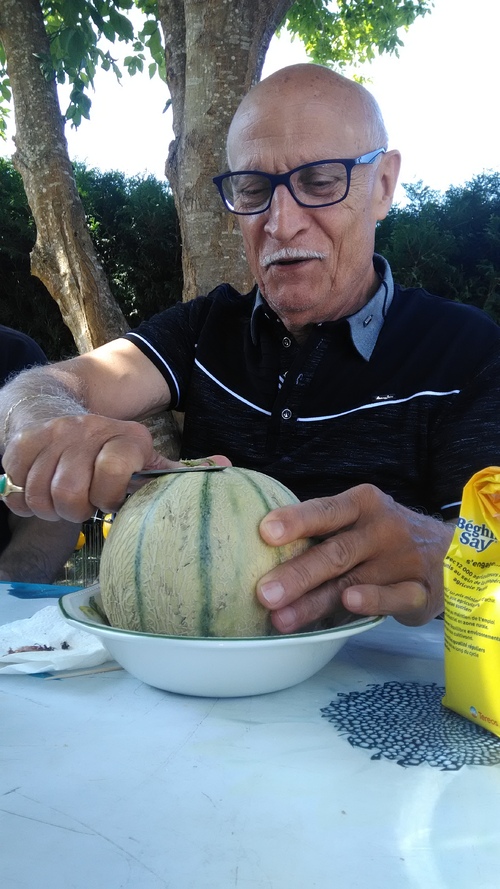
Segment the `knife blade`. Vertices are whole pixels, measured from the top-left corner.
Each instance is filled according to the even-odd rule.
[[[190,465],[164,469],[159,469],[143,470],[133,473],[131,477],[131,481],[140,480],[144,478],[148,478],[160,477],[167,474],[175,474],[189,472],[203,472],[220,471],[225,469],[228,467],[221,465],[210,465],[206,466],[202,465]]]
[[[158,469],[144,470],[133,473],[130,480],[131,487],[135,483],[145,482],[150,478],[159,477],[168,474],[175,474],[187,472],[207,472],[224,470],[227,466],[217,465],[189,465],[166,469]],[[24,493],[24,488],[13,483],[7,473],[0,474],[0,500],[5,499],[12,493]]]
[[[167,469],[159,469],[143,470],[133,473],[127,487],[127,493],[134,493],[150,481],[155,478],[170,474],[177,474],[193,472],[203,472],[220,471],[227,467],[219,465],[199,465],[185,465]]]

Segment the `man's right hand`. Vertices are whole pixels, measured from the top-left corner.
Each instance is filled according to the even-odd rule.
[[[144,469],[162,469],[179,465],[160,455],[154,450],[152,438],[148,430],[138,422],[113,419],[93,414],[80,414],[73,416],[64,416],[32,425],[27,425],[10,439],[2,460],[4,470],[15,484],[25,488],[24,494],[11,494],[5,502],[14,513],[21,516],[35,515],[45,520],[54,521],[60,518],[75,522],[81,522],[91,517],[97,508],[105,512],[117,510],[123,504],[131,474]]]

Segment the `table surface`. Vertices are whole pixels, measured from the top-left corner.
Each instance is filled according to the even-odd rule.
[[[313,678],[291,689],[267,695],[229,699],[198,698],[171,694],[145,685],[122,670],[53,681],[39,676],[0,675],[1,742],[0,881],[2,889],[305,889],[470,889],[498,889],[500,882],[500,739],[442,707],[443,671],[443,623],[436,620],[422,628],[407,628],[390,619],[352,640]],[[35,598],[38,589],[0,583],[0,624],[31,615],[57,598]],[[41,589],[44,596],[59,596],[63,588]]]

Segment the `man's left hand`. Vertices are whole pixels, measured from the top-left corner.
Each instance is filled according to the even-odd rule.
[[[417,625],[425,623],[443,611],[443,561],[452,539],[455,527],[402,506],[374,486],[363,484],[331,497],[319,498],[271,511],[261,522],[260,534],[267,543],[277,546],[305,537],[319,538],[318,542],[301,555],[281,564],[262,578],[257,585],[258,599],[272,611],[272,623],[281,633],[291,633],[318,620],[333,619],[335,612],[346,610],[358,615],[392,615],[402,624]]]

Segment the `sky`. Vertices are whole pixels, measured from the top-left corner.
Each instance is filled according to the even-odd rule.
[[[434,10],[401,34],[404,44],[398,56],[383,56],[359,70],[369,81],[367,85],[380,104],[389,134],[389,146],[400,150],[403,158],[400,183],[413,183],[423,180],[424,185],[443,193],[450,185],[461,185],[483,171],[500,171],[500,142],[498,120],[498,90],[500,83],[498,36],[500,32],[500,0],[435,0]],[[99,73],[96,78],[96,91],[92,95],[91,119],[75,131],[68,126],[66,134],[71,158],[102,170],[115,169],[130,175],[151,173],[160,179],[164,179],[164,164],[172,134],[170,112],[163,112],[168,96],[167,88],[159,79],[150,81],[148,75],[124,76],[120,86],[111,74]],[[303,46],[285,35],[278,40],[274,38],[266,60],[263,76],[285,65],[307,60]],[[10,138],[0,149],[5,157],[13,153],[13,146]],[[405,193],[401,184],[396,193],[396,202],[404,203]]]

